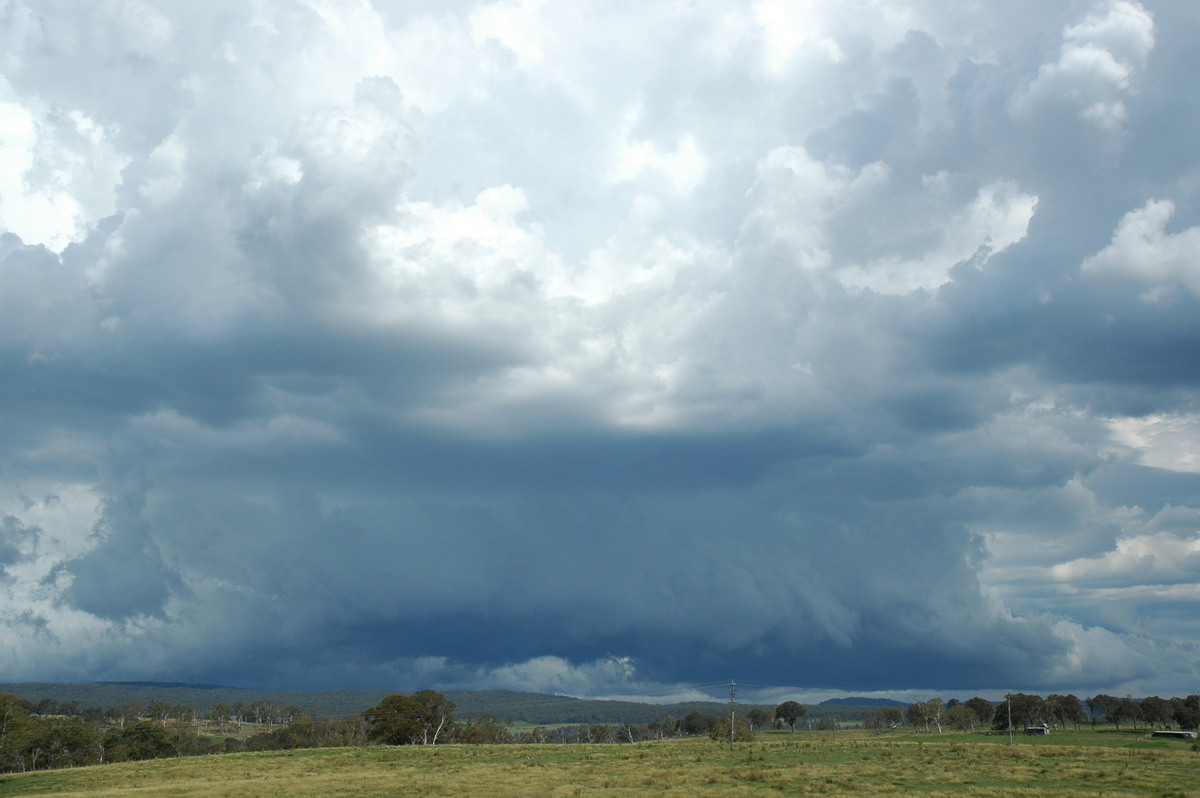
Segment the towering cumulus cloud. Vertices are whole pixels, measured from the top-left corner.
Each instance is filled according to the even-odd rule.
[[[1200,239],[1197,14],[1184,0],[659,3],[336,0],[49,2],[8,0],[0,5],[0,631],[0,673],[21,680],[159,679],[276,687],[511,687],[593,695],[656,695],[722,679],[826,690],[995,690],[1194,693],[1200,623]]]

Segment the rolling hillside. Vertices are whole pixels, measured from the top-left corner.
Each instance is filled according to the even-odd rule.
[[[282,706],[300,706],[320,717],[342,717],[360,712],[377,704],[393,690],[346,690],[303,692],[256,690],[223,686],[148,682],[52,683],[26,683],[0,683],[0,692],[10,693],[35,704],[45,698],[57,702],[77,702],[78,706],[106,709],[131,701],[145,705],[154,699],[194,707],[203,712],[215,704],[251,703],[262,700],[272,701]],[[690,702],[663,704],[577,698],[559,695],[501,690],[462,691],[449,690],[444,694],[457,705],[455,716],[460,719],[489,713],[518,722],[541,724],[585,723],[643,723],[659,720],[669,714],[681,718],[693,711],[718,715],[728,712],[729,704],[724,702]],[[855,706],[809,705],[808,717],[814,719],[833,715],[842,723],[861,719],[870,707]],[[774,706],[738,703],[740,713],[756,708],[773,711]]]

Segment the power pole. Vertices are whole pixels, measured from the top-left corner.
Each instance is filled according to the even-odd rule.
[[[1006,695],[1007,713],[1007,722],[1009,734],[1009,745],[1013,745],[1014,741],[1014,736],[1012,724],[1011,705],[1011,693]]]
[[[730,687],[730,703],[731,707],[730,724],[730,750],[733,751],[734,747],[735,725],[735,702],[736,686],[735,682],[731,680]]]

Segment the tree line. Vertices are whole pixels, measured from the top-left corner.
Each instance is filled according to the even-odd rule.
[[[1138,699],[1128,696],[1121,698],[1102,693],[1082,700],[1073,694],[1043,696],[1021,693],[1010,693],[999,703],[977,697],[961,702],[955,699],[944,702],[938,697],[920,698],[903,710],[899,707],[884,707],[871,711],[863,725],[875,731],[906,725],[940,733],[946,726],[963,731],[989,730],[1002,732],[1014,728],[1021,729],[1044,725],[1048,728],[1062,729],[1101,722],[1112,723],[1119,731],[1122,726],[1190,730],[1200,728],[1200,694],[1166,699],[1154,696]]]
[[[296,706],[283,706],[270,700],[213,704],[205,713],[192,706],[152,699],[146,706],[132,700],[106,710],[98,707],[80,708],[77,701],[56,702],[47,698],[34,703],[0,692],[0,772],[18,772],[128,761],[273,748],[271,734],[283,729],[293,729],[292,735],[304,730],[304,740],[311,745],[360,745],[367,741],[367,723],[361,718],[341,720],[315,720],[309,710]],[[268,730],[245,738],[247,728],[260,729]]]
[[[321,718],[301,706],[284,706],[272,701],[216,703],[203,712],[189,705],[153,700],[144,705],[132,700],[110,708],[80,708],[77,701],[56,702],[47,698],[34,703],[0,692],[0,772],[20,772],[136,760],[236,752],[381,744],[400,745],[542,743],[628,743],[688,736],[709,736],[721,740],[730,739],[730,718],[694,710],[678,716],[669,713],[652,722],[584,723],[516,730],[512,721],[488,712],[459,721],[454,715],[456,704],[437,691],[424,690],[411,694],[393,694],[363,712],[339,719]],[[758,707],[735,719],[734,736],[738,740],[752,738],[754,728],[793,723],[805,710],[794,702],[786,702],[774,715]]]
[[[784,701],[772,711],[759,707],[731,716],[694,711],[642,723],[583,723],[516,731],[511,720],[487,713],[456,720],[456,704],[440,692],[424,690],[411,694],[392,694],[365,711],[339,719],[316,718],[310,710],[269,701],[216,703],[203,712],[189,706],[153,700],[144,706],[132,701],[107,709],[77,707],[79,703],[44,700],[34,703],[0,692],[0,772],[18,772],[135,760],[235,752],[381,744],[402,745],[542,743],[630,743],[688,736],[708,736],[716,741],[749,740],[761,729],[796,729],[809,709],[796,701]],[[1188,729],[1200,727],[1200,695],[1166,699],[1154,696],[1138,699],[1100,694],[1082,700],[1073,695],[1038,696],[1013,692],[1000,704],[978,697],[966,701],[920,698],[907,707],[871,708],[862,725],[875,731],[906,726],[941,732],[946,726],[964,731],[995,730],[1044,724],[1058,728],[1108,722],[1120,729],[1124,725]],[[826,714],[808,728],[837,729],[838,716]]]

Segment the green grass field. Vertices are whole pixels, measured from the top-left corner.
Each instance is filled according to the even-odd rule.
[[[1005,736],[896,734],[872,737],[857,731],[772,733],[732,750],[703,739],[675,740],[631,745],[373,747],[225,755],[109,765],[78,769],[0,776],[0,796],[291,796],[635,796],[908,795],[1109,796],[1200,796],[1200,756],[1187,741],[1149,739],[1146,732],[1095,732],[1088,730],[1034,738],[1019,737],[1013,746]]]

